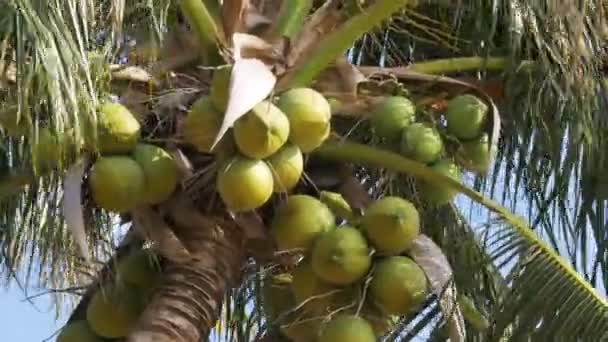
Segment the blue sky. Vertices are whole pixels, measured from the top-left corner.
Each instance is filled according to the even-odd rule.
[[[63,325],[67,317],[61,317],[57,322],[55,319],[55,312],[47,295],[34,300],[35,306],[25,300],[26,296],[21,289],[16,286],[11,286],[8,290],[4,289],[0,290],[0,328],[2,331],[2,340],[7,341],[30,342],[41,342],[48,339],[57,330]],[[31,290],[27,293],[30,296],[39,292]]]

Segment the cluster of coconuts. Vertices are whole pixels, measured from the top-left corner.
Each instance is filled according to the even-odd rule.
[[[330,131],[331,107],[323,95],[311,88],[293,88],[284,92],[276,99],[269,99],[262,101],[235,122],[232,128],[219,142],[225,146],[237,146],[223,155],[217,177],[217,191],[228,209],[234,212],[247,211],[259,208],[267,202],[273,194],[287,192],[295,187],[302,175],[304,164],[303,154],[309,153],[318,147],[328,138]],[[228,90],[231,71],[231,66],[219,68],[213,74],[209,96],[200,97],[191,107],[183,127],[184,140],[203,153],[212,153],[213,144],[222,124],[228,100]]]
[[[148,249],[142,249],[127,256],[118,263],[116,269],[116,278],[101,285],[92,296],[86,309],[86,319],[71,322],[65,325],[57,336],[56,342],[101,342],[106,340],[126,337],[133,328],[158,285],[160,281],[160,268],[152,252]]]
[[[393,96],[385,97],[375,105],[370,122],[375,134],[397,150],[403,155],[409,158],[428,165],[435,171],[459,181],[461,174],[460,167],[475,173],[487,173],[491,157],[488,148],[488,135],[482,131],[488,115],[488,106],[478,98],[469,94],[455,96],[449,101],[445,115],[445,127],[439,124],[417,121],[416,114],[416,108],[412,101],[402,96]],[[419,190],[421,194],[428,202],[438,205],[446,204],[454,198],[456,192],[449,188],[428,182],[419,182]],[[456,150],[456,156],[449,156],[447,152],[445,135],[456,137],[460,145]]]
[[[277,274],[264,278],[264,310],[268,321],[277,320],[282,334],[294,341],[315,341],[319,342],[348,341],[372,342],[390,330],[399,317],[407,314],[422,304],[428,292],[428,285],[425,273],[407,254],[420,230],[420,220],[418,211],[412,203],[400,197],[388,196],[377,200],[368,207],[363,215],[337,219],[341,213],[331,209],[335,206],[308,195],[297,194],[289,196],[276,212],[271,224],[271,233],[279,251],[299,251],[303,256],[291,273]]]
[[[94,200],[99,207],[111,211],[120,213],[129,211],[139,205],[150,205],[157,204],[167,199],[174,191],[179,181],[179,171],[174,159],[167,151],[158,146],[140,142],[141,136],[141,125],[128,108],[118,103],[105,103],[99,106],[98,115],[98,148],[100,155],[92,166],[88,179],[88,184]]]

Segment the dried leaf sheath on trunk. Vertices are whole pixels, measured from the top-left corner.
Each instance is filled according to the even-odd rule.
[[[163,272],[163,282],[141,316],[139,322],[126,341],[133,342],[156,341],[163,342],[189,342],[205,340],[220,315],[225,291],[237,282],[243,258],[244,245],[244,236],[234,222],[214,217],[206,217],[195,208],[189,201],[182,198],[167,204],[164,215],[166,221],[148,229],[163,229],[168,223],[187,251],[160,251],[164,255],[172,253]]]

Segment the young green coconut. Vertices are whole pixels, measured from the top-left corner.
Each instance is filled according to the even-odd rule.
[[[145,175],[141,166],[133,159],[127,156],[108,156],[99,158],[94,164],[89,175],[88,182],[94,200],[98,206],[104,209],[120,213],[129,211],[137,205],[142,203],[142,197],[145,192]]]
[[[371,120],[371,124],[375,134],[380,137],[390,142],[394,142],[400,139],[402,131],[413,123],[415,119],[416,108],[410,100],[401,96],[387,96],[377,103],[373,108]]]
[[[218,172],[217,181],[217,191],[228,209],[234,212],[240,212],[253,210],[259,208],[269,200],[272,195],[274,186],[272,173],[267,165],[264,161],[250,159],[240,156],[235,156],[222,166]]]
[[[59,333],[55,341],[58,342],[104,342],[104,339],[99,336],[97,336],[91,328],[86,320],[81,320],[69,323],[64,326]]]
[[[299,148],[294,144],[287,142],[281,149],[266,160],[273,174],[274,184],[274,192],[277,193],[287,192],[293,189],[299,181],[302,175],[304,167],[304,160],[303,155]]]
[[[406,156],[422,163],[431,163],[439,159],[444,149],[443,141],[439,133],[435,128],[423,123],[414,123],[403,130],[401,145],[401,153]]]
[[[420,305],[426,298],[428,287],[426,276],[423,270],[410,258],[403,256],[393,256],[384,258],[376,262],[369,289],[372,301],[387,315],[404,315]]]
[[[293,88],[283,93],[279,98],[277,105],[287,116],[290,124],[289,140],[300,148],[303,153],[309,153],[321,145],[329,136],[331,123],[331,106],[322,94],[310,88]]]
[[[443,205],[451,202],[458,192],[450,187],[445,185],[426,181],[420,181],[419,185],[419,189],[424,199],[429,202],[436,205]],[[460,181],[461,174],[457,165],[452,161],[448,159],[443,159],[432,165],[431,168],[436,172],[444,175],[450,177],[455,180]]]
[[[469,141],[463,141],[460,156],[464,159],[463,168],[478,174],[483,174],[487,173],[493,156],[491,154],[489,147],[489,138],[487,133],[483,133],[480,137]]]
[[[210,100],[214,108],[218,111],[223,113],[226,109],[228,103],[229,97],[229,86],[232,69],[232,65],[226,65],[218,68],[214,71],[210,87]]]
[[[335,216],[327,206],[317,199],[311,196],[299,194],[289,196],[284,204],[279,207],[275,215],[271,224],[271,233],[277,246],[280,251],[287,250],[300,249],[309,250],[317,237],[327,231],[334,229],[335,225]]]
[[[337,288],[320,279],[314,272],[310,260],[306,258],[299,263],[292,273],[294,277],[291,286],[297,306],[305,302],[304,307],[306,311],[315,314],[325,314],[331,309],[333,297],[329,294]]]
[[[366,275],[371,265],[371,261],[370,250],[367,241],[361,232],[355,228],[350,226],[342,226],[324,233],[315,242],[311,251],[311,260],[313,269],[319,278],[331,284],[344,286],[352,284],[358,281]]]
[[[141,166],[144,173],[145,181],[145,187],[142,199],[145,204],[157,204],[167,199],[174,191],[177,186],[179,179],[179,171],[176,163],[172,156],[166,151],[160,147],[149,144],[137,144],[133,153],[134,160]]]
[[[135,117],[127,107],[119,103],[108,102],[99,106],[98,115],[98,145],[99,151],[103,154],[121,154],[131,152],[138,142],[141,135],[141,126]]]
[[[353,315],[339,314],[324,325],[321,329],[319,337],[316,341],[321,342],[335,342],[339,341],[358,342],[376,342],[376,337],[374,331],[370,323],[363,318]]]
[[[361,228],[370,242],[379,254],[384,255],[398,255],[408,250],[420,232],[420,221],[419,214],[414,205],[410,202],[402,198],[391,196],[387,196],[372,203],[366,211],[361,222]]]
[[[215,108],[209,97],[205,96],[200,98],[192,105],[184,122],[182,133],[185,141],[194,146],[199,152],[208,153],[212,153],[211,148],[215,138],[220,129],[224,116],[223,112]]]
[[[142,297],[137,288],[125,285],[120,286],[112,285],[108,285],[102,290],[98,290],[91,299],[88,305],[86,313],[87,320],[91,328],[97,335],[107,338],[118,338],[127,336],[129,332],[137,321],[144,307],[141,301]]]
[[[488,105],[474,95],[468,94],[457,96],[448,102],[446,117],[447,121],[447,127],[448,131],[458,138],[463,139],[473,139],[477,137],[481,134],[488,112]]]
[[[277,107],[273,104],[267,101],[262,101],[247,113],[236,121],[233,128],[234,139],[239,150],[243,155],[253,159],[262,159],[268,157],[278,151],[287,141],[289,134],[290,124],[284,113]]]

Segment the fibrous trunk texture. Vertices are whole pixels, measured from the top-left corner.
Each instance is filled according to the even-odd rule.
[[[215,325],[220,314],[225,292],[237,282],[243,260],[244,244],[243,234],[235,224],[229,220],[204,216],[188,201],[181,199],[173,202],[165,208],[166,212],[161,212],[164,222],[157,222],[156,227],[145,227],[149,230],[170,225],[172,231],[183,246],[183,250],[179,254],[174,251],[160,251],[168,260],[163,271],[163,282],[144,311],[137,325],[128,338],[127,342],[198,342],[206,340],[210,331]],[[170,248],[176,248],[173,243]]]

